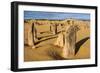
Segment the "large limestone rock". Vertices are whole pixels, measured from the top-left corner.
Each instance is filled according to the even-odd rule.
[[[75,49],[76,37],[76,31],[74,26],[69,26],[66,28],[65,37],[65,44],[63,48],[62,56],[65,58],[72,58],[73,57],[75,53]]]
[[[66,58],[69,59],[67,58],[72,58],[75,54],[75,49],[76,37],[77,39],[76,34],[79,29],[78,26],[73,24],[70,24],[65,27],[65,31],[63,33],[63,31],[59,34],[57,39],[55,43],[53,44],[57,45],[62,48],[62,57]]]
[[[58,36],[58,37],[55,43],[53,44],[56,45],[57,45],[61,47],[64,47],[65,43],[65,35],[62,31]]]
[[[31,21],[27,23],[25,23],[24,28],[24,43],[30,46],[34,47],[35,45],[34,46],[35,41],[33,40],[35,40],[35,36],[36,36],[34,24],[33,25],[32,21]]]

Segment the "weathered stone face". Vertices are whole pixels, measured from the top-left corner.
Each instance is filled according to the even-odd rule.
[[[65,39],[65,44],[64,49],[68,49],[66,50],[67,54],[66,56],[64,55],[65,58],[70,58],[74,56],[75,54],[75,45],[77,37],[76,35],[79,28],[75,25],[73,25],[69,26],[70,27],[66,30]],[[63,52],[63,54],[64,54],[64,53]],[[66,53],[65,52],[65,54],[66,54]]]
[[[24,36],[25,34],[24,39],[24,43],[30,46],[35,47],[34,43],[35,44],[36,33],[35,26],[36,25],[32,22],[34,21],[29,21],[29,22],[24,24]]]
[[[77,38],[76,34],[79,29],[79,27],[73,23],[75,22],[70,20],[69,20],[67,25],[66,25],[64,29],[65,31],[59,34],[56,42],[55,45],[57,45],[61,47],[63,47],[62,57],[67,58],[72,58],[75,54],[75,48],[76,38]]]
[[[54,44],[54,45],[58,45],[58,46],[63,48],[65,44],[65,36],[63,32],[60,34],[59,34],[57,39],[55,43]]]
[[[25,23],[24,26],[24,36],[25,34],[24,39],[24,43],[25,43],[30,46],[34,45],[33,44],[33,40],[32,31],[32,23]]]

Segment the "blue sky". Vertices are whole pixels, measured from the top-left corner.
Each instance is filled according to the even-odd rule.
[[[60,12],[49,12],[35,11],[24,11],[24,19],[44,19],[57,20],[61,20],[69,18],[72,18],[86,20],[90,20],[90,14],[86,13],[74,13]]]

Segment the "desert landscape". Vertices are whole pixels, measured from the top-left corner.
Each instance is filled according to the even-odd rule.
[[[90,46],[90,20],[86,20],[67,18],[68,19],[59,20],[43,19],[25,19],[24,22],[24,60],[25,62],[36,61],[42,61],[59,60],[66,60],[85,59],[90,58],[90,49],[91,51]]]

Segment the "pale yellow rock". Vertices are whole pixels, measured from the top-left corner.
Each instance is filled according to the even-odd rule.
[[[28,44],[29,46],[33,46],[33,41],[32,30],[32,24],[30,24],[30,26],[28,30],[28,38],[27,36],[28,40]]]
[[[57,41],[56,39],[55,45],[56,45],[62,48],[62,57],[67,58],[72,58],[75,54],[75,50],[76,36],[76,32],[78,31],[78,27],[76,25],[72,24],[72,20],[71,23],[67,25],[64,29],[65,29],[65,31],[64,33],[62,29],[62,31],[58,36]]]
[[[54,44],[59,46],[62,47],[65,45],[64,41],[65,43],[64,39],[65,39],[63,32],[61,32],[58,36],[57,40]]]

